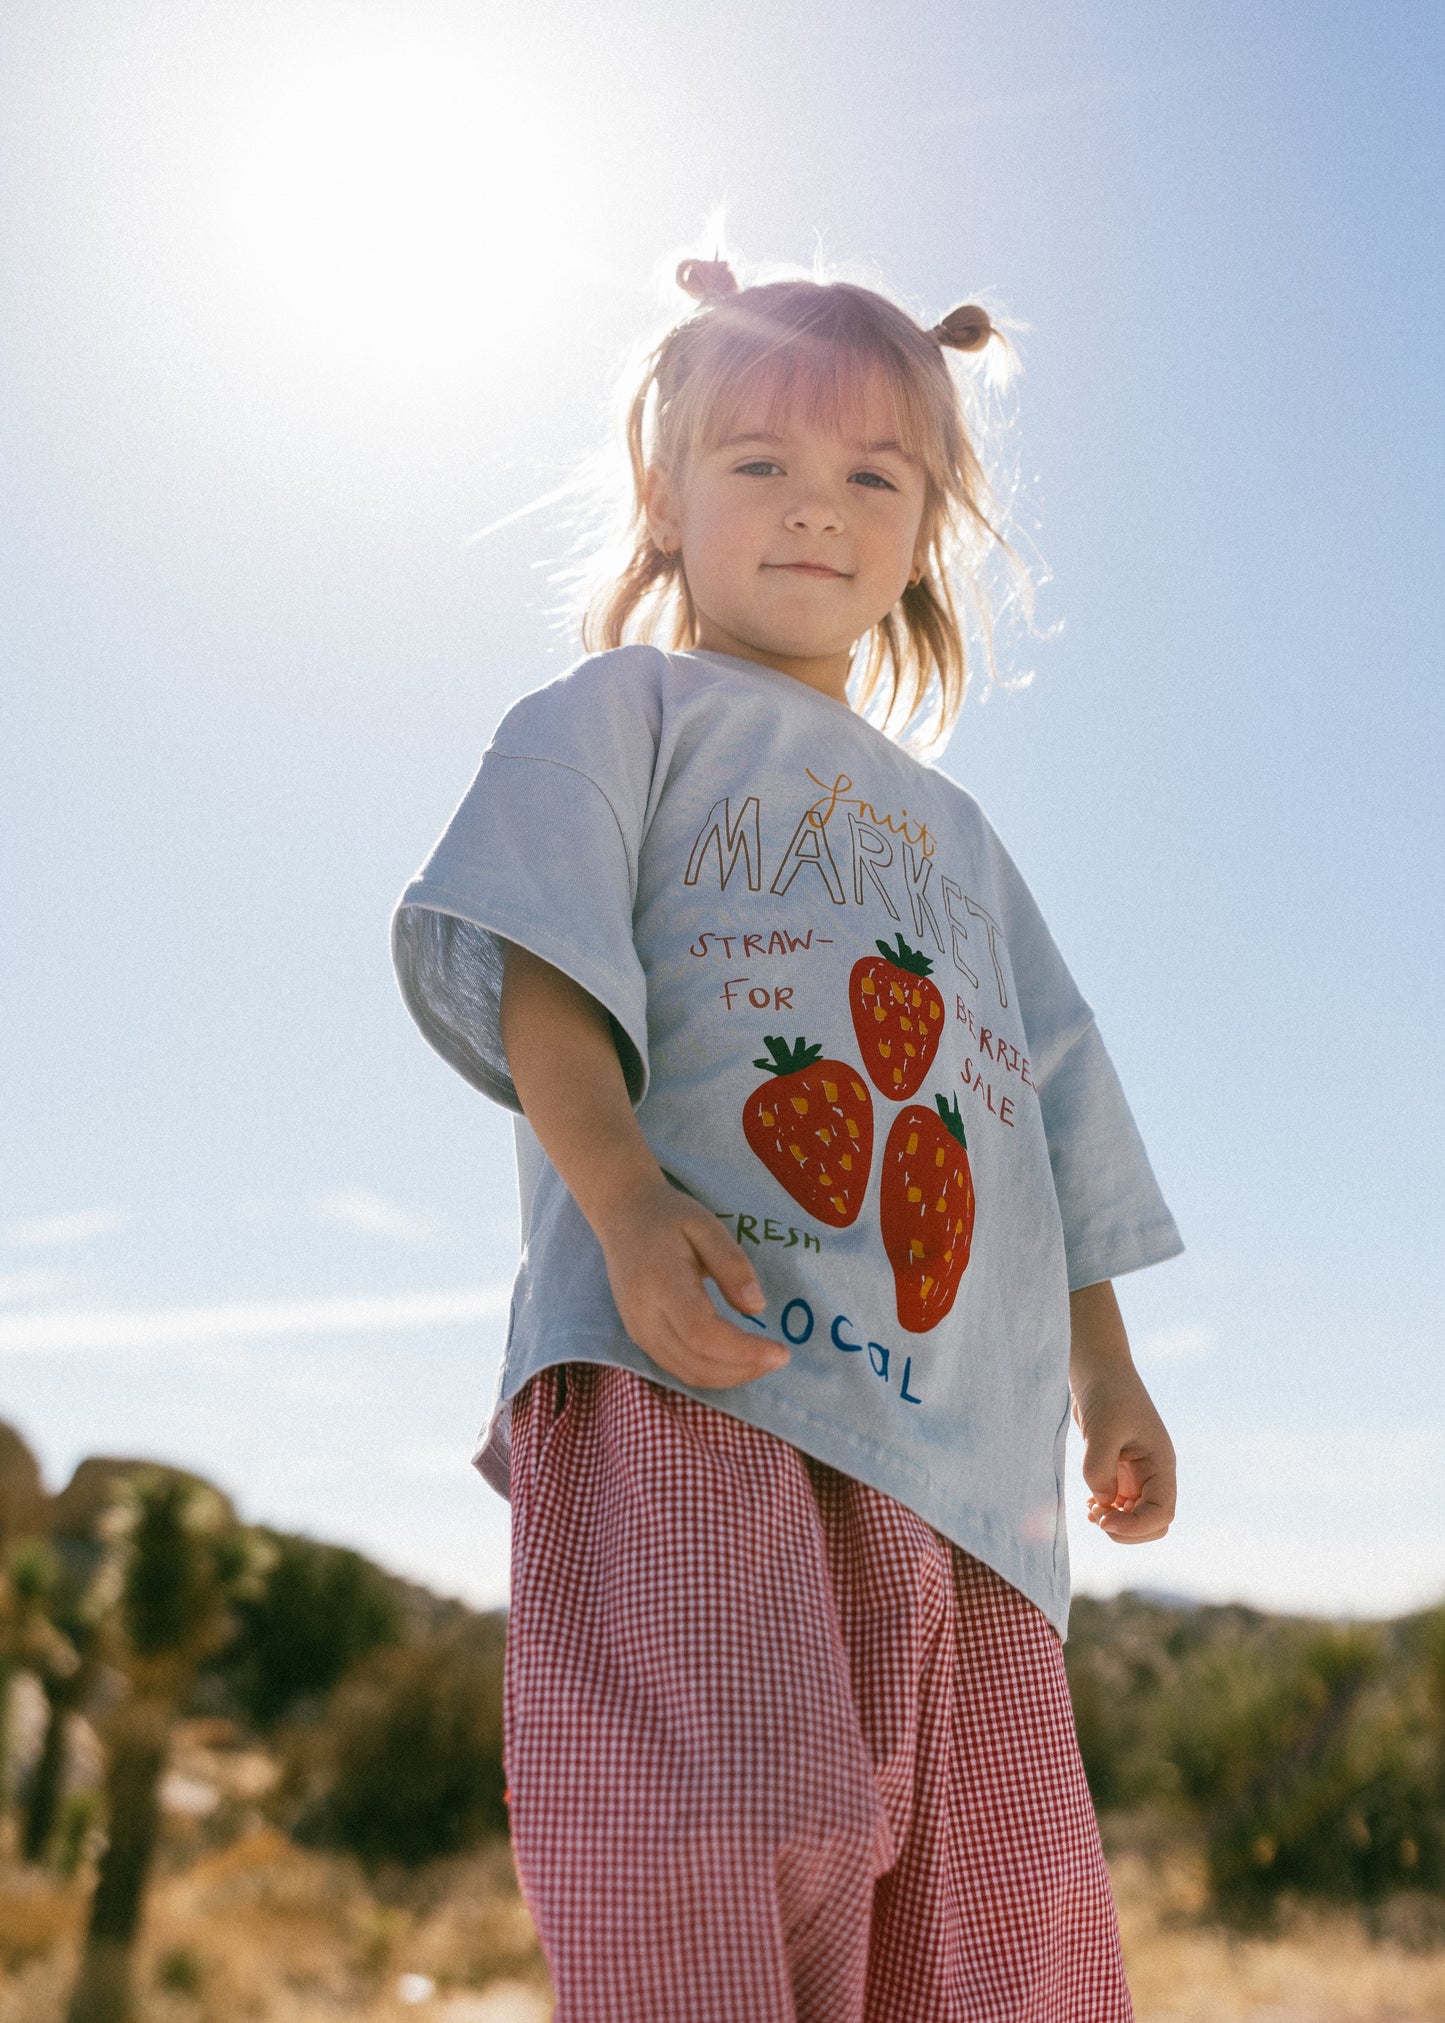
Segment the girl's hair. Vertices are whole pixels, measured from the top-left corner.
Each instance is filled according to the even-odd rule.
[[[676,280],[701,306],[666,335],[647,358],[625,416],[633,495],[622,551],[586,609],[582,640],[589,651],[641,638],[680,648],[696,643],[696,620],[679,553],[664,554],[649,535],[644,502],[648,471],[657,464],[679,473],[693,451],[728,437],[745,406],[774,426],[785,417],[839,429],[880,370],[891,401],[896,439],[923,468],[926,484],[920,547],[926,559],[921,575],[860,645],[854,704],[896,737],[913,724],[919,744],[941,744],[959,715],[969,670],[965,618],[970,615],[993,673],[991,609],[979,568],[990,548],[1002,555],[1027,595],[1027,579],[991,515],[991,496],[965,411],[965,392],[945,363],[944,348],[972,354],[1007,344],[982,307],[958,306],[930,331],[876,291],[845,281],[779,280],[740,289],[726,261],[684,260]]]

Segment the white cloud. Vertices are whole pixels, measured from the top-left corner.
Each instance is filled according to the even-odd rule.
[[[21,1273],[0,1274],[0,1304],[18,1303],[45,1297],[54,1284],[54,1275],[45,1271],[35,1270]]]
[[[57,1309],[0,1317],[0,1355],[140,1352],[267,1339],[383,1332],[453,1325],[500,1318],[508,1309],[510,1286],[484,1285],[431,1293],[244,1302],[152,1309]]]
[[[1169,1362],[1183,1362],[1199,1360],[1215,1352],[1219,1345],[1215,1331],[1207,1325],[1186,1322],[1155,1329],[1144,1336],[1139,1346],[1141,1357],[1146,1360]]]
[[[130,1219],[123,1211],[115,1209],[98,1209],[21,1219],[8,1225],[4,1233],[5,1241],[18,1249],[51,1249],[87,1242],[112,1233],[122,1227]]]
[[[363,1189],[333,1191],[317,1197],[313,1204],[315,1212],[322,1220],[364,1234],[412,1244],[423,1244],[429,1241],[431,1233],[423,1222],[381,1196]]]

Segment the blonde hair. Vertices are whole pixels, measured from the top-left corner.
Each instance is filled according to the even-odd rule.
[[[845,281],[781,280],[740,288],[727,262],[687,260],[677,270],[678,285],[701,305],[650,351],[626,411],[625,436],[631,471],[631,506],[621,550],[587,606],[581,634],[588,651],[643,639],[682,649],[696,643],[697,623],[679,552],[664,553],[649,533],[645,507],[648,473],[657,465],[678,473],[694,450],[727,437],[745,404],[758,402],[774,421],[785,414],[837,430],[881,368],[898,440],[923,468],[926,487],[920,538],[921,574],[860,644],[854,672],[854,705],[896,738],[913,727],[912,741],[929,748],[943,742],[958,717],[968,677],[967,619],[971,617],[992,675],[992,612],[979,567],[991,550],[1002,556],[1027,597],[1027,578],[994,519],[990,488],[974,443],[963,390],[945,362],[944,348],[977,354],[991,344],[1006,353],[1006,340],[978,305],[961,305],[930,331],[874,290]]]

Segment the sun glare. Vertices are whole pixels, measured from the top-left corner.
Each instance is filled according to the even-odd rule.
[[[584,163],[553,92],[544,98],[514,66],[478,57],[449,67],[441,50],[420,55],[381,52],[290,85],[258,114],[229,190],[230,222],[256,308],[294,344],[322,348],[329,356],[383,362],[405,354],[432,365],[452,351],[486,351],[498,330],[530,322],[546,298],[577,283],[601,193],[596,162]]]

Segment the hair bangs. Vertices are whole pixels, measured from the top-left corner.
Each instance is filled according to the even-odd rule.
[[[785,434],[793,429],[815,429],[849,441],[893,441],[937,483],[945,483],[945,453],[934,405],[924,397],[914,374],[891,347],[865,342],[834,346],[803,334],[745,348],[749,354],[734,360],[717,355],[721,347],[699,365],[680,394],[667,436],[674,457],[685,461],[689,455],[745,433]]]

